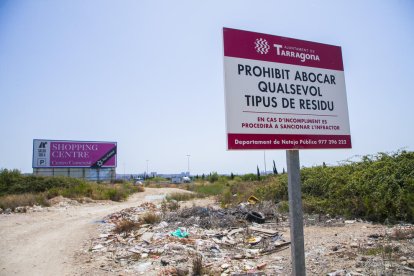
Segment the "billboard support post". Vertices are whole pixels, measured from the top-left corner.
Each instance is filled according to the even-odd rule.
[[[292,270],[292,275],[299,276],[306,275],[305,264],[304,244],[303,223],[303,217],[301,193],[300,168],[299,150],[287,150],[286,153],[288,180],[289,209],[290,226],[291,246]]]

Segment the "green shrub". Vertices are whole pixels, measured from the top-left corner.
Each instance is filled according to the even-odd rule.
[[[132,193],[145,191],[143,187],[135,186],[128,182],[120,184],[100,184],[93,182],[89,182],[79,179],[60,176],[56,177],[31,176],[24,176],[17,170],[10,170],[4,169],[0,171],[0,196],[4,202],[4,206],[8,205],[12,206],[16,204],[22,204],[20,206],[37,204],[48,205],[47,200],[56,196],[63,196],[68,198],[77,199],[88,197],[97,200],[108,200],[119,201],[124,200]],[[10,197],[3,197],[7,195],[14,195]]]
[[[313,211],[326,212],[335,215],[343,215],[349,217],[361,217],[369,220],[382,222],[386,219],[390,221],[414,221],[414,152],[401,151],[391,154],[380,153],[372,156],[364,156],[360,162],[350,162],[334,167],[328,167],[320,166],[301,170],[302,190],[306,200],[307,207],[312,207]]]
[[[392,154],[380,153],[376,155],[362,157],[360,161],[354,162],[347,161],[338,166],[319,166],[301,169],[301,177],[304,211],[308,213],[321,213],[352,218],[362,218],[378,222],[388,221],[393,222],[403,221],[414,222],[414,152],[400,151]],[[262,178],[260,182],[256,181],[256,174],[248,174],[241,177],[241,181],[232,180],[228,183],[223,184],[218,181],[209,185],[199,186],[198,189],[204,193],[208,192],[218,194],[222,194],[227,186],[232,195],[236,194],[236,197],[225,194],[221,197],[222,203],[228,204],[229,202],[236,203],[246,200],[251,194],[262,200],[271,200],[281,205],[283,210],[288,208],[288,175],[284,174]]]
[[[194,191],[201,194],[210,195],[218,195],[222,193],[226,185],[220,182],[213,182],[215,183],[198,184],[193,186]]]
[[[277,208],[278,212],[283,213],[288,213],[289,211],[289,202],[287,201],[282,201],[278,203]]]
[[[213,172],[207,177],[207,181],[210,181],[208,182],[213,183],[219,180],[219,176],[217,172]]]

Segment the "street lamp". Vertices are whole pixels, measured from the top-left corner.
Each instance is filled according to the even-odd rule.
[[[188,160],[187,159],[188,163],[188,168],[187,173],[188,171],[188,176],[190,176],[190,155],[186,155]]]
[[[146,160],[146,176],[148,179],[148,164],[149,160]]]

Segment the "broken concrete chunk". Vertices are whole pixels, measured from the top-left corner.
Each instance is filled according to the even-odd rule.
[[[99,250],[105,247],[101,244],[99,244],[95,246],[91,249],[94,250]]]
[[[260,270],[264,269],[267,265],[267,263],[261,263],[257,265],[256,268]]]
[[[152,237],[153,239],[154,233],[152,232],[144,232],[146,233],[142,234],[141,239],[142,240],[149,244],[152,242]]]

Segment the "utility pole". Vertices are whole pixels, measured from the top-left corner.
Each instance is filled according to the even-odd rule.
[[[187,166],[188,165],[187,173],[188,171],[188,176],[190,176],[190,155],[188,155],[190,154],[186,155],[188,160],[187,160],[188,162]]]

